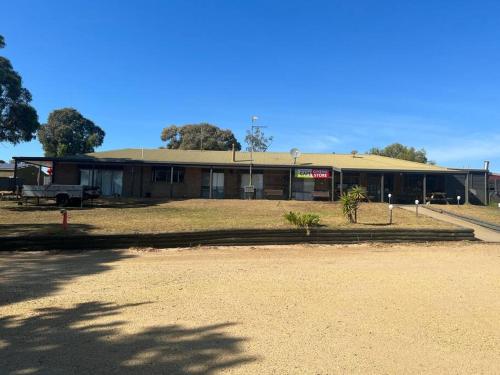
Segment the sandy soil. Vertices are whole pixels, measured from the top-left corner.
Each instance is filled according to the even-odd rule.
[[[60,254],[32,253],[0,255],[0,374],[142,373],[185,374],[228,373],[235,374],[432,373],[500,373],[500,245],[459,243],[429,245],[377,245],[265,247],[255,248],[203,248],[187,250],[146,251],[130,250]]]

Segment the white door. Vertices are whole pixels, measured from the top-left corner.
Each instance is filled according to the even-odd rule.
[[[255,188],[255,194],[256,198],[262,198],[263,196],[263,174],[252,174],[252,184]],[[241,187],[243,190],[245,186],[249,186],[250,182],[250,175],[248,174],[242,174],[241,183]]]
[[[212,196],[214,198],[223,198],[224,196],[224,173],[222,172],[214,172],[212,176],[212,189],[213,193]]]

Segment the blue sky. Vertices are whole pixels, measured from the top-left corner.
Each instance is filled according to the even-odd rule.
[[[3,1],[0,31],[8,44],[0,53],[9,58],[31,92],[42,124],[54,108],[73,107],[102,127],[108,133],[101,150],[129,147],[159,147],[161,128],[173,124],[208,122],[233,130],[241,142],[253,115],[258,115],[268,134],[274,136],[273,151],[286,151],[295,146],[305,152],[349,152],[354,149],[363,152],[374,146],[382,146],[396,141],[427,150],[429,157],[443,165],[461,167],[481,167],[484,159],[492,160],[492,170],[500,170],[500,22],[500,2],[496,1],[237,1],[181,0],[147,1],[28,1]],[[0,160],[16,155],[42,155],[41,148],[37,140],[16,146],[0,143]]]

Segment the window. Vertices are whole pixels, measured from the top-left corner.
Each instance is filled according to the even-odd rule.
[[[184,182],[184,178],[185,168],[175,167],[174,166],[173,175],[173,182],[176,183],[182,183]]]
[[[154,168],[153,171],[153,182],[170,182],[170,169],[169,167],[167,168]]]
[[[120,196],[122,192],[123,171],[116,169],[80,169],[80,185],[89,186],[95,186],[100,187],[102,196]]]
[[[171,179],[171,167],[154,167],[152,177],[153,182],[161,182],[170,183]],[[173,167],[173,177],[172,179],[174,183],[183,183],[184,181],[185,168],[177,167]]]

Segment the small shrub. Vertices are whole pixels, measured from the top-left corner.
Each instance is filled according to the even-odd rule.
[[[320,219],[319,215],[310,213],[303,213],[290,211],[290,212],[284,214],[285,219],[291,224],[296,226],[300,228],[304,228],[308,237],[310,234],[310,228],[315,226],[319,226]]]

